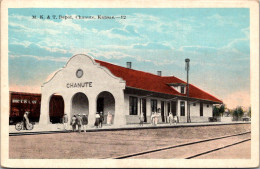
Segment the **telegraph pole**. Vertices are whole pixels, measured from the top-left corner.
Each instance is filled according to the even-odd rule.
[[[187,93],[187,123],[190,123],[191,122],[190,115],[190,111],[189,96],[189,65],[190,59],[188,58],[185,59],[186,64],[185,69],[187,72],[187,91],[186,89]]]

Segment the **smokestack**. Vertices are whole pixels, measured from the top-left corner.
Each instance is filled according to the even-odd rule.
[[[127,64],[127,68],[131,69],[132,67],[132,63],[130,62],[125,63]]]
[[[162,76],[162,71],[157,71],[157,75],[160,76]]]

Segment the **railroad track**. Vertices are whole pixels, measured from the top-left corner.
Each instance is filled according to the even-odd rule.
[[[173,151],[179,148],[186,148],[189,146],[198,146],[201,144],[209,144],[217,140],[220,141],[225,139],[229,139],[233,138],[234,139],[243,136],[251,134],[251,131],[246,131],[248,132],[245,132],[237,134],[218,137],[191,142],[182,144],[165,147],[151,150],[135,153],[125,155],[114,157],[112,158],[117,159],[136,158],[147,158],[144,156],[149,156],[149,159],[153,154],[164,153],[168,153],[168,152],[173,150]],[[226,144],[209,150],[204,151],[190,155],[188,155],[183,159],[190,159],[217,151],[236,145],[246,142],[251,140],[251,137],[247,137],[247,138],[239,140],[230,144]]]

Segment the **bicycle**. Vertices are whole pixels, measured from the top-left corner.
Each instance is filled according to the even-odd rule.
[[[23,122],[19,122],[15,125],[15,129],[18,131],[23,130],[21,129],[26,130],[32,130],[34,126],[33,123],[28,122],[30,123],[26,123],[26,126],[24,126],[24,122],[22,121]]]

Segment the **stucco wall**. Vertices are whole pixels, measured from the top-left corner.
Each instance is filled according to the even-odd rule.
[[[207,122],[209,121],[208,118],[213,116],[213,105],[211,104],[203,104],[203,116],[200,116],[200,102],[196,102],[195,105],[196,103],[195,107],[193,104],[190,104],[190,112],[191,122]],[[181,117],[180,120],[181,118],[180,122],[187,122],[187,107],[185,107],[185,117]],[[187,106],[187,104],[184,105]],[[209,107],[206,106],[209,105]]]
[[[203,104],[203,116],[208,117],[212,117],[213,115],[213,105],[211,104]],[[206,106],[209,105],[209,107]]]
[[[75,94],[80,92],[85,94],[87,96],[89,103],[88,102],[89,118],[89,124],[94,124],[95,119],[96,107],[97,103],[96,103],[98,95],[103,91],[107,91],[112,94],[116,101],[114,113],[114,121],[115,125],[125,125],[125,114],[123,114],[124,110],[124,97],[125,81],[120,78],[116,77],[106,68],[101,66],[93,60],[94,59],[86,55],[74,55],[68,62],[65,66],[54,75],[52,79],[42,85],[42,94],[41,107],[40,124],[48,124],[48,110],[50,96],[54,93],[59,93],[64,99],[65,107],[65,111],[71,118],[72,112],[72,98]],[[80,79],[76,75],[76,71],[81,68],[83,71],[83,75]],[[76,87],[70,84],[75,84],[86,84],[83,87],[76,85]]]
[[[140,107],[140,96],[134,95],[125,94],[124,98],[125,98],[124,102],[125,104],[124,109],[125,107],[126,120],[127,124],[138,123],[139,123]],[[160,108],[161,108],[161,101],[164,101],[165,103],[164,111],[166,115],[167,111],[167,100],[159,98],[153,97],[146,97],[146,111],[147,123],[151,123],[151,101],[152,99],[157,100],[157,109]],[[138,99],[138,115],[129,115],[129,96],[137,97]],[[158,122],[161,123],[162,121],[161,115],[157,118],[159,118]]]
[[[139,101],[140,96],[135,95],[131,95],[125,94],[124,99],[125,97],[125,108],[126,120],[127,124],[135,123],[139,123],[139,118],[138,116],[140,113],[140,99]],[[195,107],[193,104],[190,104],[190,113],[191,121],[194,122],[208,122],[208,117],[212,117],[212,104],[203,104],[203,116],[200,116],[200,102],[197,102]],[[187,121],[187,101],[183,100],[173,100],[177,102],[176,109],[177,115],[179,119],[179,122],[184,123],[188,122]],[[151,97],[147,97],[146,100],[147,119],[147,123],[150,123],[151,121],[150,116],[151,118],[151,100],[153,99],[157,100],[157,108],[161,108],[161,101],[165,101],[165,114],[167,114],[167,100],[159,98]],[[138,115],[133,115],[129,115],[129,96],[133,96],[138,98]],[[183,101],[185,102],[185,116],[180,116],[180,102]],[[159,117],[159,121],[161,124],[162,120],[161,116],[159,116]],[[209,105],[209,107],[206,106]]]
[[[198,102],[194,103],[197,104],[195,106],[192,104],[190,104],[190,114],[191,118],[193,116],[200,116],[200,103]]]
[[[139,123],[140,107],[140,96],[124,94],[125,85],[126,85],[124,80],[115,76],[106,68],[101,66],[90,57],[86,55],[74,55],[63,68],[56,72],[52,79],[42,85],[42,94],[41,107],[40,124],[49,124],[49,105],[51,94],[58,93],[63,97],[64,101],[65,112],[66,112],[70,118],[74,113],[85,113],[89,115],[89,123],[90,125],[94,124],[97,102],[98,95],[104,91],[111,93],[112,97],[108,96],[104,98],[104,108],[105,120],[108,111],[112,113],[114,124],[119,126],[128,123]],[[191,116],[195,120],[200,119],[205,120],[205,117],[212,117],[212,105],[207,106],[207,104],[204,104],[204,117],[198,119],[199,113],[199,103],[195,107],[191,104]],[[161,101],[165,101],[165,115],[167,111],[167,100],[153,97],[146,97],[146,112],[147,122],[150,123],[151,109],[151,99],[157,99],[157,108],[161,108]],[[134,96],[138,98],[138,115],[129,115],[129,96]],[[179,115],[180,122],[186,122],[187,110],[187,103],[184,99],[185,105],[185,116],[180,117],[180,104],[181,100],[177,100],[176,112],[178,117]],[[88,101],[82,101],[82,99],[78,98],[72,101],[72,99],[76,93],[82,93],[87,96]],[[76,75],[77,70],[83,70],[83,76],[79,78]],[[161,117],[159,117],[159,122],[162,122]]]
[[[209,122],[209,117],[201,116],[191,116],[191,121],[192,123],[201,122]]]

